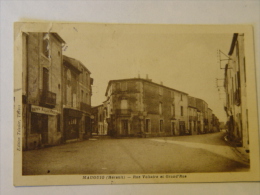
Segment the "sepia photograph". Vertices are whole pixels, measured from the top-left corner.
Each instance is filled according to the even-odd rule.
[[[248,25],[174,25],[140,24],[84,23],[74,23],[16,22],[14,26],[14,72],[14,186],[41,185],[62,185],[85,184],[200,182],[259,181],[259,144],[253,39],[253,27]]]

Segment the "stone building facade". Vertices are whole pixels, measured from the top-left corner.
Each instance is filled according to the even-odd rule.
[[[213,117],[215,117],[215,115],[213,113],[212,109],[208,108],[208,105],[204,100],[190,96],[188,96],[188,106],[189,126],[189,132],[191,135],[195,135],[199,134],[215,132],[213,130]]]
[[[219,120],[214,113],[213,115],[212,113],[212,127],[213,131],[211,132],[219,132],[220,130],[220,124]]]
[[[213,132],[213,128],[212,119],[213,112],[211,108],[208,108],[208,132]]]
[[[94,80],[90,76],[90,71],[79,61],[75,59],[65,56],[63,56],[63,99],[64,97],[63,104],[63,109],[64,117],[63,115],[64,131],[64,141],[79,140],[90,137],[91,135],[91,93],[92,95],[91,86]]]
[[[208,131],[208,105],[204,100],[197,98],[196,99],[196,105],[198,117],[198,133],[200,134],[209,132]]]
[[[90,118],[91,110],[91,87],[93,80],[90,76],[89,70],[79,61],[62,55],[62,48],[65,42],[57,33],[33,32],[26,33],[22,32],[21,35],[22,50],[21,54],[22,60],[22,102],[23,118],[22,122],[23,142],[23,150],[28,150],[35,149],[47,146],[57,145],[69,140],[79,140],[91,136],[91,122]]]
[[[234,33],[230,48],[229,54],[229,58],[228,62],[225,67],[225,77],[224,84],[226,95],[226,104],[225,109],[228,119],[228,136],[230,140],[235,142],[239,146],[243,146],[247,152],[249,150],[249,146],[248,123],[248,111],[247,106],[246,75],[246,60],[244,52],[244,34]]]
[[[188,96],[188,108],[189,124],[188,122],[189,126],[189,133],[192,135],[197,135],[199,131],[198,128],[198,117],[199,119],[197,109],[196,98],[194,97]]]
[[[98,135],[107,135],[108,127],[107,120],[106,109],[105,104],[100,104],[102,105],[96,106],[91,108],[91,112],[93,117],[93,120],[92,133],[94,133]]]
[[[62,120],[63,112],[62,106],[63,102],[62,95],[62,46],[65,42],[57,33],[41,33],[31,32],[29,33],[22,33],[22,67],[23,99],[23,150],[39,148],[43,146],[60,144],[62,140],[63,128]]]
[[[108,84],[106,95],[107,99],[106,101],[108,128],[109,134],[115,136],[137,136],[148,137],[159,136],[182,135],[189,133],[188,126],[188,94],[165,86],[162,84],[153,83],[150,79],[132,78],[134,79],[111,80]]]

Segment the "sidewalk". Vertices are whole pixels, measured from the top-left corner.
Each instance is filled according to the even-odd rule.
[[[237,146],[237,143],[233,142],[229,140],[228,141],[227,134],[224,138],[224,139],[230,146],[231,147],[233,148],[235,153],[240,157],[243,162],[249,164],[250,162],[250,153],[246,151],[247,150],[243,147],[241,147]]]

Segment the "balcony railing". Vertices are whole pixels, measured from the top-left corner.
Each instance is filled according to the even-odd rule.
[[[81,102],[80,103],[80,110],[85,112],[89,112],[90,114],[91,110],[91,106],[85,103]]]
[[[131,113],[131,109],[117,109],[116,112],[117,115],[130,115]]]
[[[40,103],[45,106],[51,107],[55,107],[56,103],[56,93],[51,92],[46,90],[40,90],[41,97],[40,98]]]

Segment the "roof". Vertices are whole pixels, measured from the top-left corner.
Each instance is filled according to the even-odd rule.
[[[199,98],[196,98],[196,99],[206,103],[206,104],[208,103],[204,100]]]
[[[234,32],[233,37],[231,45],[230,50],[228,54],[228,55],[232,55],[234,50],[238,35],[238,33],[235,33]]]
[[[128,79],[122,79],[114,80],[110,80],[107,87],[105,95],[107,95],[108,89],[111,83],[115,82],[124,81],[141,81],[153,84],[164,88],[172,90],[188,95],[187,93],[171,88],[157,83],[153,82],[150,80],[145,79],[141,78],[130,78]]]
[[[51,33],[52,35],[62,43],[66,43],[59,35],[58,33]]]
[[[73,58],[69,57],[65,55],[63,55],[63,60],[67,61],[69,64],[70,64],[80,72],[81,72],[81,69],[79,68],[83,67],[90,75],[92,73],[86,68],[84,64],[83,65],[80,61]]]
[[[188,97],[194,98],[201,101],[205,102],[207,105],[207,102],[205,100],[195,97],[188,95]]]

